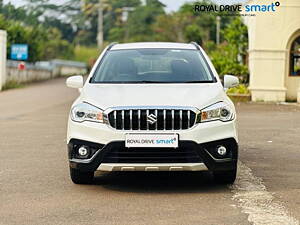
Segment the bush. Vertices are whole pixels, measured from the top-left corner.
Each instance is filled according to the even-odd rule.
[[[95,47],[77,46],[76,46],[74,50],[74,55],[72,58],[72,60],[79,61],[87,63],[88,67],[91,68],[96,60],[99,56],[101,52],[95,45]]]
[[[237,87],[231,88],[226,92],[229,94],[250,94],[250,92],[246,85],[242,84],[238,86]]]

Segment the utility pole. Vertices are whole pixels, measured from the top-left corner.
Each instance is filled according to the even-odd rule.
[[[99,49],[103,47],[103,40],[104,42],[103,33],[103,5],[102,0],[99,0],[98,13],[98,27],[97,40],[97,44]]]
[[[219,45],[220,43],[220,24],[221,18],[222,17],[218,16],[216,18],[216,44]]]

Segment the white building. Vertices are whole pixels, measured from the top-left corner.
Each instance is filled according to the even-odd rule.
[[[250,16],[244,17],[248,27],[249,37],[249,59],[250,81],[250,88],[253,101],[273,101],[277,102],[286,101],[298,101],[300,104],[300,0],[278,0],[280,4],[274,12],[255,12],[256,16]],[[268,0],[252,0],[247,3],[260,5],[264,4],[268,5],[277,0],[272,1]]]

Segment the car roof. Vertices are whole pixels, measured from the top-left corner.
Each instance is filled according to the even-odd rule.
[[[137,43],[132,43],[116,44],[112,46],[110,50],[116,50],[135,49],[149,49],[153,48],[164,49],[182,49],[193,50],[197,50],[196,46],[193,44],[182,43],[164,42],[139,42]]]

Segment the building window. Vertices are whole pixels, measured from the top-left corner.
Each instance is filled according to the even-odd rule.
[[[300,37],[299,37],[292,43],[291,52],[291,57],[290,74],[292,76],[300,76]]]

